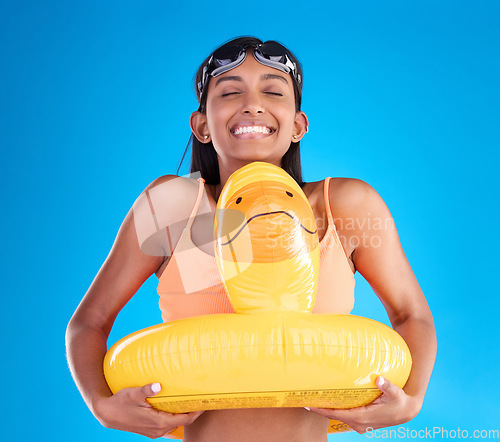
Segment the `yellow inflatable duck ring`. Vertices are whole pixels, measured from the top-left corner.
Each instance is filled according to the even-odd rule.
[[[235,314],[216,314],[183,319],[150,327],[122,339],[109,350],[104,360],[104,374],[113,393],[123,388],[161,382],[162,390],[158,395],[147,399],[155,408],[173,413],[232,408],[299,407],[350,408],[369,404],[381,394],[374,382],[379,374],[402,388],[406,382],[411,368],[411,356],[406,343],[394,330],[376,321],[351,315],[312,314],[318,281],[319,246],[314,215],[306,197],[300,187],[283,169],[267,163],[253,162],[232,173],[221,193],[215,217],[215,256]],[[329,433],[351,429],[339,421],[330,421]],[[175,437],[182,437],[182,426],[170,434]]]

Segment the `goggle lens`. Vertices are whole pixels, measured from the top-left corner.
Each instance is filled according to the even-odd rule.
[[[213,60],[217,62],[220,66],[228,64],[235,61],[245,49],[241,46],[230,45],[230,46],[223,47],[214,52],[213,56]]]

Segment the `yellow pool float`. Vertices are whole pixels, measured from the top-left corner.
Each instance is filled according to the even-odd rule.
[[[148,400],[155,408],[173,413],[220,409],[274,407],[303,407],[350,408],[369,404],[382,393],[375,385],[376,376],[383,376],[400,387],[404,386],[411,370],[411,356],[405,341],[390,327],[369,319],[350,315],[312,314],[318,282],[319,246],[314,214],[301,188],[283,169],[267,163],[255,162],[240,168],[230,176],[220,195],[215,215],[215,255],[220,272],[236,314],[216,314],[183,319],[154,326],[134,333],[117,342],[107,353],[104,362],[104,372],[111,391],[158,382],[163,386],[161,392]],[[331,421],[329,431],[346,431],[350,428],[338,421]],[[182,438],[182,426],[170,434]]]

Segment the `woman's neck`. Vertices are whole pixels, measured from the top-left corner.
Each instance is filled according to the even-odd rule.
[[[217,203],[224,184],[221,181],[221,183],[214,185],[210,185],[209,189],[212,197],[215,202],[216,203]]]

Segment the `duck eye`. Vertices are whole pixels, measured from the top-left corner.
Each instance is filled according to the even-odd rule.
[[[293,194],[291,192],[287,191],[286,190],[286,194],[291,197],[293,197]]]
[[[238,204],[242,201],[242,197],[238,197],[236,201],[236,204]]]

